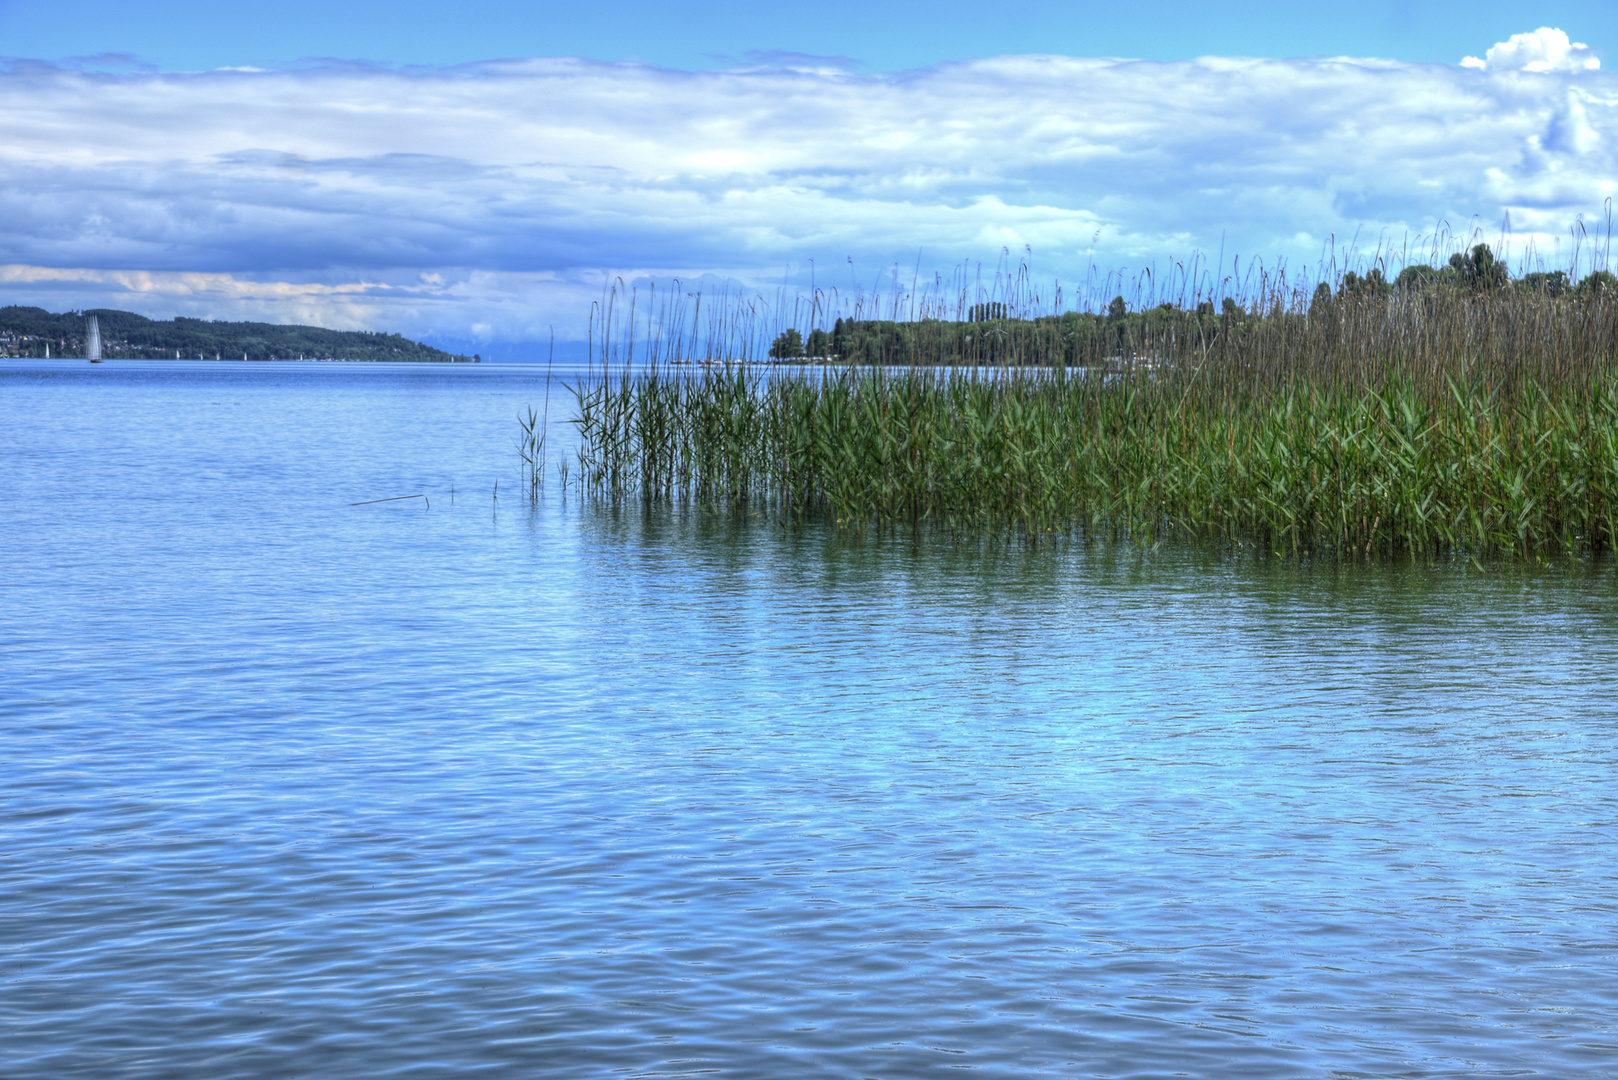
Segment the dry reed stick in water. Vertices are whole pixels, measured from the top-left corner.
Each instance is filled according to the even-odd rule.
[[[368,505],[385,502],[394,501],[399,501],[411,499],[420,498],[427,500],[427,496],[423,494],[403,496],[357,502],[349,504],[352,506]]]

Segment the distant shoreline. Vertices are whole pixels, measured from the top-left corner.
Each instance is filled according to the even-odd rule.
[[[138,362],[191,364],[202,363],[323,363],[381,364],[386,363],[417,364],[472,364],[483,363],[479,357],[456,356],[448,359],[361,358],[293,357],[255,357],[246,359],[193,357],[120,357],[102,357],[99,363],[113,362],[118,363]],[[0,360],[23,360],[75,362],[89,362],[83,355],[23,355],[0,352]]]
[[[102,360],[170,360],[472,363],[481,362],[481,356],[451,353],[395,333],[329,330],[319,327],[248,322],[211,321],[185,317],[162,321],[121,310],[99,309],[53,313],[38,307],[0,306],[0,359],[88,358],[88,322],[93,317],[98,325]]]

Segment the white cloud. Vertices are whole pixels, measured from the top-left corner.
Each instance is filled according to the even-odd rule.
[[[123,296],[128,303],[181,311],[203,308],[231,312],[233,318],[318,323],[334,329],[365,329],[412,293],[421,291],[373,282],[353,281],[334,284],[245,279],[226,273],[67,268],[12,264],[0,266],[0,290],[13,295],[20,293],[68,298],[82,294]],[[433,296],[411,296],[416,306]],[[74,303],[73,307],[100,306]]]
[[[1484,58],[1464,57],[1461,66],[1492,71],[1523,71],[1540,73],[1593,71],[1600,68],[1600,60],[1586,44],[1571,42],[1569,36],[1560,29],[1543,27],[1533,32],[1512,35],[1509,39],[1490,48]]]
[[[867,77],[828,67],[761,67],[703,74],[565,59],[498,62],[435,72],[349,67],[307,71],[93,74],[27,64],[0,73],[0,264],[0,302],[129,307],[150,314],[270,318],[491,341],[582,334],[590,303],[607,280],[719,275],[765,289],[782,282],[869,291],[874,283],[938,269],[1032,251],[1036,280],[1083,278],[1088,264],[1136,269],[1153,264],[1161,281],[1195,251],[1262,257],[1298,268],[1328,247],[1425,246],[1441,221],[1464,235],[1475,218],[1494,234],[1509,211],[1519,256],[1529,238],[1548,256],[1580,212],[1593,216],[1618,186],[1618,79],[1591,68],[1554,67],[1541,78],[1381,61],[1202,60],[1177,64],[1025,55]]]

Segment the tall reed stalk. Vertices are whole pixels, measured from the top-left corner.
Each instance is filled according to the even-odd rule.
[[[708,316],[731,321],[730,350],[699,347],[670,324],[647,318],[638,351],[600,352],[600,363],[577,386],[577,485],[591,494],[659,501],[697,499],[830,518],[844,524],[912,522],[962,529],[1010,529],[1032,535],[1075,528],[1147,539],[1174,536],[1257,544],[1268,550],[1352,555],[1443,554],[1518,556],[1602,551],[1613,544],[1618,489],[1618,296],[1598,289],[1558,296],[1542,289],[1442,290],[1291,295],[1276,289],[1215,313],[1177,308],[973,322],[843,323],[842,338],[887,334],[904,350],[824,365],[758,365],[738,342],[757,339],[744,311]]]

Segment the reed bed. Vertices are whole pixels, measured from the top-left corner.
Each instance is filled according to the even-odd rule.
[[[698,500],[803,518],[825,516],[846,527],[907,523],[960,531],[1012,531],[1032,538],[1074,530],[1142,539],[1193,538],[1300,554],[1510,557],[1601,552],[1613,544],[1618,483],[1618,295],[1604,289],[1492,288],[1363,289],[1352,281],[1335,291],[1271,292],[1213,310],[1175,307],[928,325],[896,321],[897,330],[844,319],[842,337],[889,333],[907,352],[812,364],[761,365],[739,348],[697,350],[721,359],[702,365],[644,346],[660,336],[649,322],[640,357],[602,349],[600,363],[576,386],[578,449],[568,473],[577,489],[599,496],[657,501]],[[969,345],[992,333],[1029,347],[986,367]]]

